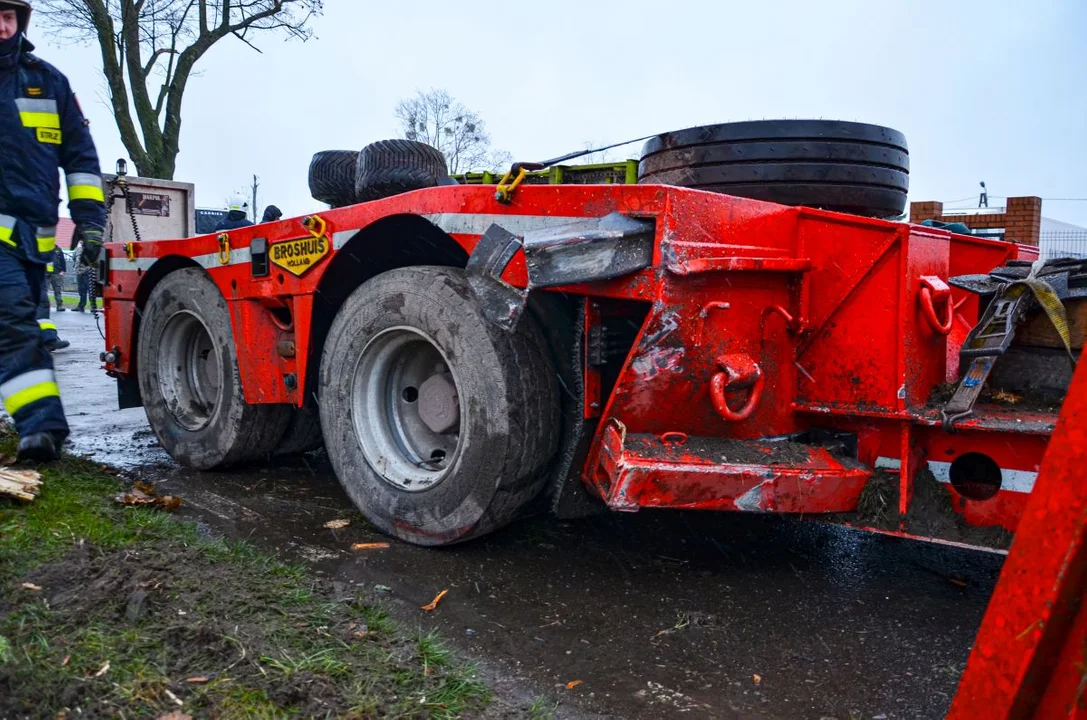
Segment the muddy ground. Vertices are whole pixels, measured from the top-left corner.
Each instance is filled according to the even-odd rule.
[[[395,615],[421,627],[437,629],[467,657],[478,662],[497,692],[515,702],[548,697],[558,717],[684,717],[937,718],[946,712],[1001,565],[1001,556],[872,535],[820,523],[748,515],[650,512],[607,515],[585,521],[561,522],[545,517],[530,518],[481,541],[442,550],[426,550],[393,542],[388,549],[351,551],[352,543],[384,540],[356,514],[320,457],[234,473],[194,473],[177,468],[158,447],[141,410],[116,411],[115,385],[97,369],[102,342],[90,315],[57,314],[61,334],[74,345],[55,355],[73,434],[72,450],[106,461],[185,499],[185,513],[224,535],[247,538],[288,558],[301,558],[337,581],[379,589]],[[434,613],[418,610],[442,589],[450,590]],[[323,523],[340,517],[353,520],[345,530],[326,530]]]

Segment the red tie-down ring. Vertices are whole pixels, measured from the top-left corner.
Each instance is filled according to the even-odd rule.
[[[765,376],[756,362],[745,354],[719,355],[717,362],[721,370],[711,378],[711,396],[715,409],[725,420],[736,422],[749,418],[759,404],[765,382]],[[738,410],[734,410],[729,406],[725,392],[749,389],[749,395],[743,406]]]
[[[949,335],[952,329],[954,321],[954,307],[949,286],[937,276],[922,276],[919,298],[923,314],[933,331],[943,335]],[[935,305],[938,302],[944,302],[946,319],[942,321],[937,317]]]

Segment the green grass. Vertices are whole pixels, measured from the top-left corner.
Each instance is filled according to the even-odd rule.
[[[481,713],[492,696],[473,668],[463,663],[433,634],[419,636],[405,631],[382,610],[357,593],[339,594],[303,566],[283,563],[249,543],[203,538],[193,524],[155,510],[123,507],[111,501],[123,486],[107,469],[87,461],[68,458],[44,470],[42,494],[27,505],[0,499],[0,717],[55,715],[64,710],[95,716],[155,717],[178,709],[195,717],[266,718],[308,716],[463,717]],[[0,433],[0,455],[13,455],[14,437]]]
[[[542,697],[536,699],[526,710],[527,717],[531,720],[551,720],[557,716],[558,707],[559,703]]]

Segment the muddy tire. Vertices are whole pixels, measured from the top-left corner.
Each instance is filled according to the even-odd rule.
[[[445,184],[449,176],[445,158],[440,151],[424,143],[401,139],[378,141],[365,147],[358,155],[355,192],[359,201],[373,200],[411,191]]]
[[[657,136],[646,143],[639,165],[639,183],[668,184],[789,205],[799,205],[877,217],[894,217],[904,212],[908,190],[909,166],[906,136],[896,130],[871,124],[824,120],[772,120],[731,123],[691,128]]]
[[[321,420],[327,452],[339,479],[359,510],[383,532],[418,545],[444,545],[477,537],[507,524],[541,491],[562,430],[556,374],[540,330],[533,319],[525,316],[514,333],[508,334],[486,322],[460,268],[418,267],[389,271],[365,283],[348,298],[335,318],[323,351],[319,388]]]
[[[359,152],[355,151],[333,150],[318,152],[313,156],[309,169],[309,187],[313,198],[334,207],[341,207],[357,203],[355,192],[356,170]]]
[[[323,443],[323,437],[320,422],[319,412],[314,407],[293,408],[290,420],[282,440],[274,451],[276,455],[289,455],[309,452],[320,448]]]
[[[165,450],[180,464],[201,470],[232,465],[269,454],[277,446],[290,419],[291,407],[284,405],[248,405],[243,397],[230,318],[226,302],[213,281],[199,268],[185,268],[169,274],[154,288],[143,311],[138,346],[139,385],[149,423]]]

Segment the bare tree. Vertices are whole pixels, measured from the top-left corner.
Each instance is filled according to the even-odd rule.
[[[416,96],[398,103],[395,113],[406,139],[427,143],[441,151],[446,159],[450,172],[454,174],[476,170],[496,170],[504,164],[509,164],[509,153],[491,151],[491,138],[486,131],[484,122],[477,113],[465,107],[445,90],[432,90],[425,92],[417,92]]]
[[[248,37],[259,32],[277,31],[304,40],[312,35],[308,22],[322,11],[322,0],[39,0],[35,5],[35,16],[44,17],[46,26],[68,41],[96,43],[100,46],[106,83],[120,136],[141,177],[172,179],[179,150],[183,97],[196,65],[214,44],[231,35],[260,52]]]

